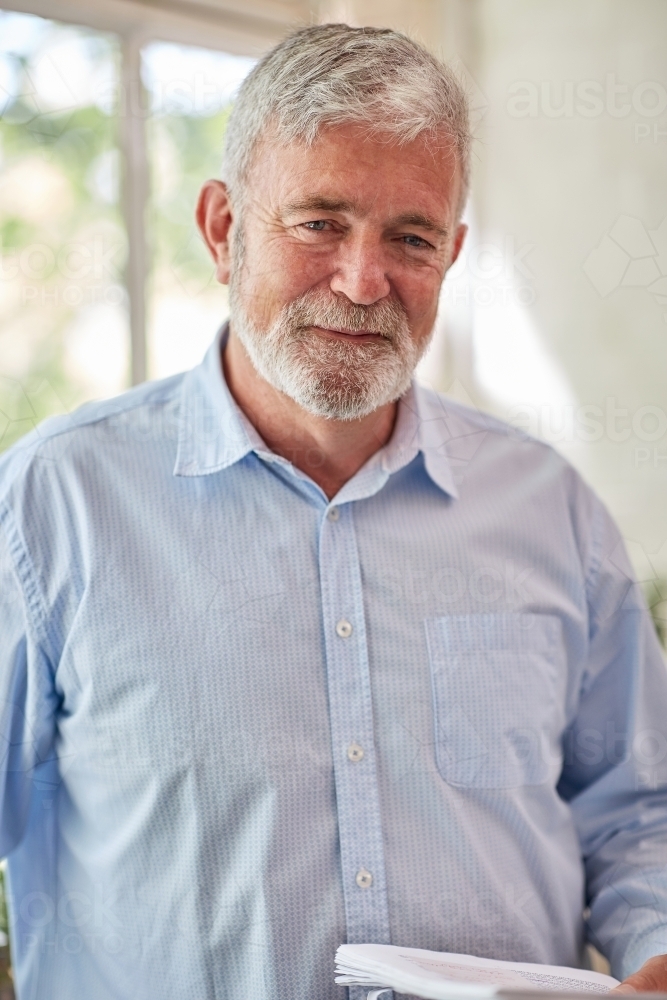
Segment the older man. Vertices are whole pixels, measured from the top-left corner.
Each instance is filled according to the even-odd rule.
[[[587,933],[609,957],[615,973],[641,989],[664,986],[667,943],[667,674],[616,530],[601,504],[551,448],[410,383],[431,335],[441,282],[461,248],[469,146],[465,98],[450,72],[417,45],[393,32],[328,25],[299,31],[267,56],[246,79],[228,126],[224,180],[204,185],[197,215],[221,282],[230,284],[230,320],[198,369],[52,421],[6,455],[1,468],[3,777],[0,852],[8,855],[15,962],[20,998],[108,1000],[322,1000],[344,995],[333,983],[333,955],[341,941],[387,942],[526,961],[578,964]]]

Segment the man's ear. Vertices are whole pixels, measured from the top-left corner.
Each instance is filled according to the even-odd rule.
[[[469,227],[463,223],[459,223],[456,230],[453,249],[452,256],[449,266],[450,267],[454,264],[458,257],[462,248],[463,243]]]
[[[226,186],[221,180],[209,180],[202,186],[196,209],[196,220],[200,231],[216,266],[216,279],[223,284],[228,284],[230,275],[230,232],[233,221],[232,206]]]

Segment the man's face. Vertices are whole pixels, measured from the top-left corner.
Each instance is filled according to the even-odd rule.
[[[240,237],[232,254],[229,279],[232,330],[243,343],[260,374],[311,412],[339,419],[359,418],[401,395],[429,341],[435,318],[441,281],[458,253],[466,229],[455,221],[461,178],[450,140],[444,136],[440,148],[421,139],[399,147],[388,135],[365,139],[359,127],[325,129],[311,148],[301,144],[282,146],[267,139],[258,146],[245,194]]]

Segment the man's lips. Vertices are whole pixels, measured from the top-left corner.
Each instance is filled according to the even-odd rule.
[[[330,337],[337,339],[350,340],[357,342],[369,342],[384,339],[384,335],[377,331],[365,330],[353,331],[334,328],[316,326],[312,326],[311,329],[321,336]]]

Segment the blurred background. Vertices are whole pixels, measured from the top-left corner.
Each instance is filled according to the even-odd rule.
[[[553,443],[600,493],[620,525],[664,644],[667,625],[667,4],[661,0],[100,0],[0,0],[0,451],[51,414],[68,412],[87,399],[109,397],[146,378],[161,378],[198,363],[227,312],[226,290],[216,284],[192,218],[201,181],[218,173],[227,115],[236,90],[256,59],[296,25],[331,20],[400,28],[455,65],[471,96],[475,135],[472,195],[466,213],[470,231],[464,252],[444,283],[433,345],[420,367],[420,378],[470,405],[487,410]],[[0,865],[0,966],[7,965],[7,931]],[[11,983],[0,967],[0,1000],[11,995]]]
[[[227,312],[226,290],[216,285],[192,218],[200,182],[218,173],[225,123],[237,87],[258,57],[294,26],[320,20],[399,27],[454,64],[470,93],[476,135],[472,193],[466,216],[471,229],[465,251],[445,282],[433,346],[420,367],[420,378],[472,405],[490,411],[555,444],[601,494],[620,524],[663,639],[667,605],[667,3],[659,0],[237,0],[0,0],[0,65],[0,448],[5,448],[49,414],[66,412],[88,399],[114,395],[134,382],[165,376],[197,363]]]

